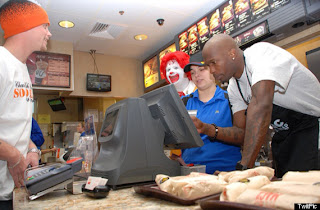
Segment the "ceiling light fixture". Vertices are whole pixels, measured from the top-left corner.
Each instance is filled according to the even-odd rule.
[[[61,21],[58,23],[60,27],[67,28],[73,28],[75,24],[73,22],[65,20],[64,20],[62,21]]]
[[[147,35],[143,34],[138,34],[140,35],[136,35],[135,34],[134,39],[140,41],[145,40],[149,37]]]

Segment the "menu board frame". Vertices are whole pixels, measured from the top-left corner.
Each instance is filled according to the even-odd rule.
[[[65,54],[46,52],[35,51],[28,57],[26,62],[31,81],[34,87],[49,87],[66,88],[70,88],[71,84],[71,55]]]

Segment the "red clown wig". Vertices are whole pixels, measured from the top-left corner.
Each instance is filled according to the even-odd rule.
[[[172,60],[176,60],[182,69],[189,63],[190,56],[187,54],[181,51],[177,51],[166,54],[163,58],[162,57],[160,68],[161,73],[164,75],[167,82],[168,83],[170,83],[168,79],[167,80],[166,71],[166,67],[168,62]],[[186,74],[189,80],[191,80],[191,76],[190,72],[188,72],[184,74]]]

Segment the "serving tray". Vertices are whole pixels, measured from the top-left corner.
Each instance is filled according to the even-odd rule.
[[[154,183],[154,184],[145,185],[141,186],[135,186],[134,189],[136,193],[161,199],[184,205],[193,205],[201,201],[208,199],[219,200],[220,194],[220,193],[202,197],[194,199],[185,199],[175,196],[163,191]]]

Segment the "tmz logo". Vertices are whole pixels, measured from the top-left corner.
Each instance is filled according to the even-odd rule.
[[[31,85],[27,83],[15,82],[15,88],[13,92],[13,98],[27,98],[25,99],[29,102],[30,100],[32,103],[33,99],[33,93],[31,87]]]

